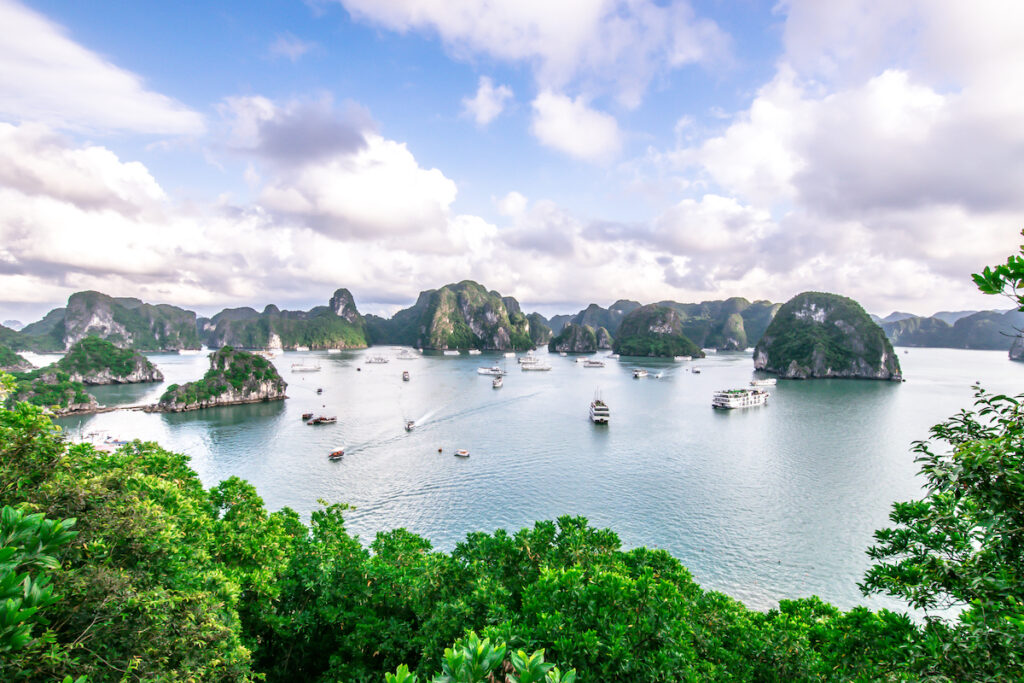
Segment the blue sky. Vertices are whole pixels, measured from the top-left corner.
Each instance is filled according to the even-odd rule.
[[[619,299],[694,301],[735,296],[783,301],[806,288],[843,293],[878,313],[1005,306],[973,291],[968,274],[1015,251],[1024,222],[1024,126],[1024,11],[1012,0],[964,3],[923,0],[903,3],[602,0],[492,2],[331,0],[243,3],[1,2],[0,69],[0,316],[29,320],[84,288],[209,311],[232,305],[307,307],[325,301],[337,286],[352,289],[361,310],[386,313],[413,301],[418,291],[469,277],[548,314]]]

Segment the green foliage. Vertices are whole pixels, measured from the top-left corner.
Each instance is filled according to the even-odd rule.
[[[1006,263],[993,267],[986,266],[981,273],[972,275],[973,279],[981,292],[988,294],[999,294],[1007,296],[1014,301],[1020,311],[1024,311],[1024,245],[1021,245],[1020,254],[1010,255],[1007,259]]]
[[[86,391],[84,385],[80,382],[71,381],[69,374],[52,365],[45,368],[37,369],[24,373],[11,373],[15,380],[15,389],[7,398],[7,406],[13,406],[19,402],[27,402],[37,406],[52,408],[59,412],[67,409],[74,404],[88,404],[94,400]]]
[[[268,360],[260,356],[226,346],[209,355],[211,366],[202,379],[182,385],[173,384],[167,387],[158,404],[166,407],[181,406],[202,406],[211,402],[231,389],[236,393],[255,393],[262,382],[271,381],[277,393],[283,394],[287,385]]]
[[[638,308],[629,313],[620,325],[614,345],[614,351],[624,356],[672,357],[678,355],[688,355],[694,357],[703,357],[704,353],[683,333],[682,320],[680,313],[666,306],[650,305]]]
[[[0,344],[0,368],[8,368],[15,371],[24,370],[31,368],[31,364],[24,358],[13,351],[5,345]]]
[[[551,338],[547,345],[550,352],[577,352],[588,353],[595,352],[598,348],[598,341],[595,329],[588,325],[580,325],[573,323],[568,323],[559,334]]]

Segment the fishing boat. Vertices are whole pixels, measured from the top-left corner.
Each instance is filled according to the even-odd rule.
[[[762,379],[757,379],[750,381],[750,386],[757,387],[776,386],[777,382],[777,378],[766,378]]]
[[[329,460],[333,461],[341,459],[344,455],[344,451],[343,447],[333,451],[329,453],[328,458]]]
[[[647,370],[640,368],[635,368],[633,371],[633,377],[637,379],[647,377],[649,373]]]
[[[594,399],[590,405],[589,412],[590,418],[594,423],[601,424],[608,424],[610,419],[610,410],[607,404],[601,398],[600,392],[596,392]]]
[[[490,367],[479,367],[477,371],[479,375],[488,375],[501,376],[507,373],[498,366],[492,366]]]
[[[605,367],[605,363],[602,361],[591,359],[585,359],[583,362],[583,366],[586,368],[601,368]]]
[[[458,350],[444,350],[442,355],[449,356],[456,356],[460,355],[460,351]]]
[[[407,382],[410,381],[410,373],[407,371],[403,371],[402,374],[402,380]]]
[[[454,455],[457,457],[469,457],[470,455],[469,451],[465,449],[459,449],[455,451]]]
[[[692,356],[686,355],[681,355],[677,356],[674,356],[674,361],[679,362],[688,361],[692,360]]]
[[[714,395],[712,401],[712,406],[717,409],[732,409],[752,407],[763,405],[767,402],[769,395],[767,391],[760,389],[745,389],[730,389],[717,391]]]
[[[319,416],[307,421],[306,424],[312,426],[327,424],[332,424],[337,422],[337,417],[333,416],[328,417],[326,416]]]
[[[314,415],[315,414],[311,412],[307,412],[302,414],[301,418],[303,421],[307,421],[312,419]]]
[[[469,355],[481,355],[482,351],[478,349],[470,349],[468,352]]]
[[[415,424],[414,420],[406,420],[405,423],[405,431],[410,432],[414,429],[415,425]]]
[[[501,376],[496,376],[492,381],[492,388],[497,389],[503,387],[503,380]]]
[[[321,371],[321,367],[318,362],[316,365],[309,365],[302,363],[293,363],[291,366],[291,373],[302,373],[317,372]]]
[[[386,357],[377,355],[379,356],[370,356],[365,362],[367,364],[385,364],[389,362],[389,359]]]

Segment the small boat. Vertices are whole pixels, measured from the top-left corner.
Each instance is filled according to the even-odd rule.
[[[516,356],[515,352],[508,352],[504,353],[504,357],[509,358],[515,358]]]
[[[319,395],[323,393],[323,388],[317,388],[316,393]]]
[[[180,355],[197,355],[202,353],[203,349],[190,349],[184,348],[186,349],[180,349],[176,352]]]
[[[414,420],[406,420],[405,423],[405,431],[410,432],[414,429],[415,425],[415,424]]]
[[[697,367],[693,367],[691,371],[694,374],[700,374],[701,372],[700,368]]]
[[[481,355],[482,351],[478,349],[470,349],[468,352],[469,355]]]
[[[517,362],[520,364],[535,364],[540,362],[540,359],[535,356],[531,352],[521,357],[517,358]]]
[[[590,359],[585,359],[583,362],[583,366],[586,368],[601,368],[605,367],[605,363],[602,361]]]
[[[750,382],[750,386],[757,387],[776,386],[777,382],[777,378],[767,378],[763,379],[755,379]]]
[[[637,379],[647,377],[649,373],[647,370],[640,368],[635,368],[633,371],[633,377]]]
[[[760,389],[747,389],[731,389],[718,391],[713,395],[712,404],[713,408],[720,409],[734,409],[758,406],[766,404],[769,394],[767,391]]]
[[[601,424],[608,424],[610,419],[610,409],[602,399],[598,391],[590,405],[589,412],[590,418],[594,423]]]
[[[340,354],[342,350],[334,348],[329,348],[331,349],[327,349],[327,353],[332,355],[335,354]]]
[[[614,359],[618,359],[620,358],[620,354],[616,353],[612,353],[608,355],[609,358]]]
[[[559,354],[560,356],[565,357],[567,356],[567,352],[563,351],[559,352]]]
[[[465,449],[459,449],[455,451],[454,455],[457,457],[469,457],[470,455],[469,451]]]
[[[402,380],[407,382],[410,381],[410,375],[408,371],[403,371],[402,374]]]
[[[702,352],[706,355],[710,355],[717,354],[717,349],[711,348],[701,348]]]
[[[444,350],[442,355],[449,356],[456,356],[460,355],[460,351],[458,350]]]
[[[538,362],[532,363],[525,363],[521,365],[521,371],[549,371],[553,368],[550,365],[542,364]]]
[[[496,376],[492,381],[492,388],[497,389],[503,387],[503,380],[501,376]]]
[[[385,364],[389,362],[389,358],[382,356],[371,356],[364,362],[367,364]]]
[[[498,366],[492,366],[490,367],[479,367],[477,371],[479,375],[488,375],[501,376],[506,374],[502,368]]]
[[[307,412],[302,414],[301,418],[303,421],[307,421],[312,419],[314,414],[315,413],[309,412]]]
[[[298,352],[307,352],[311,349],[310,348],[309,346],[299,345],[301,346],[296,346],[294,350]]]
[[[293,363],[291,366],[291,372],[294,373],[317,372],[321,371],[321,367],[319,364],[313,365],[308,365],[301,363]]]
[[[341,459],[344,455],[344,448],[340,448],[336,450],[329,453],[328,458],[329,460],[333,461]]]
[[[319,416],[315,418],[306,422],[307,425],[313,426],[325,424],[332,424],[337,422],[337,418],[334,416],[329,417],[325,416]]]
[[[677,356],[674,356],[674,361],[679,362],[688,361],[692,360],[692,356],[686,355],[681,355]]]

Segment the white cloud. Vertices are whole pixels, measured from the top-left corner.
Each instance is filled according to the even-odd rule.
[[[304,41],[289,33],[277,37],[273,43],[269,46],[269,52],[272,57],[281,57],[289,59],[292,63],[296,62],[304,55],[317,47],[316,43]]]
[[[500,214],[504,216],[515,217],[521,215],[525,210],[528,204],[527,197],[516,191],[511,191],[503,197],[495,202]]]
[[[539,88],[559,90],[574,82],[585,83],[588,90],[614,93],[626,107],[638,106],[651,79],[660,72],[692,63],[707,63],[725,58],[730,40],[713,21],[697,17],[689,3],[683,0],[661,3],[650,0],[564,0],[557,2],[522,0],[515,2],[478,2],[474,0],[339,0],[353,17],[404,33],[413,30],[436,32],[454,55],[468,57],[479,54],[533,65]]]
[[[561,94],[543,90],[533,101],[534,114],[531,131],[539,141],[548,146],[580,159],[593,162],[608,161],[618,154],[622,145],[622,138],[616,119],[610,114],[592,109],[582,96],[573,99]]]
[[[494,88],[492,79],[483,75],[479,80],[478,90],[472,98],[463,98],[462,102],[464,114],[472,117],[479,126],[485,126],[502,113],[507,101],[513,98],[513,92],[510,87],[503,85]]]
[[[193,135],[204,132],[204,123],[201,115],[164,95],[147,90],[141,78],[108,62],[65,36],[63,29],[37,13],[11,0],[0,0],[0,106],[0,115],[19,121],[35,121],[61,128],[78,130],[121,131],[151,134]]]

